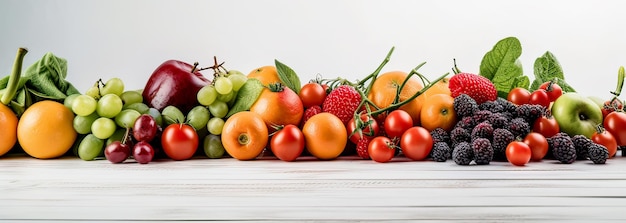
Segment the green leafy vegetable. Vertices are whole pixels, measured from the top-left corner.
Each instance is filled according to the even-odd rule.
[[[289,88],[295,92],[298,95],[301,87],[301,83],[299,78],[293,69],[282,63],[277,60],[275,60],[275,66],[276,66],[279,79]]]
[[[529,90],[533,91],[539,88],[540,85],[546,82],[550,81],[555,80],[558,85],[566,92],[575,92],[575,89],[565,82],[565,80],[562,68],[560,64],[556,58],[551,52],[548,51],[536,59],[534,65],[534,71],[535,79],[531,85]]]
[[[485,77],[493,82],[497,90],[500,97],[506,97],[509,91],[515,87],[521,87],[528,88],[529,81],[527,77],[523,75],[523,69],[521,63],[518,58],[521,56],[522,50],[520,41],[514,37],[508,37],[497,42],[493,49],[485,54],[480,65],[480,75]]]
[[[255,103],[265,88],[259,80],[255,78],[249,78],[242,86],[238,92],[234,103],[232,107],[229,111],[226,117],[229,117],[237,112],[249,110],[251,106]]]

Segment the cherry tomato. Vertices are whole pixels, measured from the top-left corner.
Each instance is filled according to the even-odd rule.
[[[401,150],[406,157],[412,160],[417,161],[426,159],[430,153],[432,149],[433,145],[433,140],[431,135],[429,131],[425,128],[418,126],[413,127],[405,131],[400,140],[400,146]]]
[[[361,118],[360,131],[354,131],[358,129],[356,121],[353,118],[348,122],[347,129],[350,141],[356,144],[362,137],[366,137],[373,138],[377,135],[379,131],[379,127],[377,121],[369,115],[365,114],[361,114],[360,117]]]
[[[531,158],[532,151],[528,145],[522,142],[518,141],[514,141],[510,143],[509,143],[507,147],[506,146],[505,154],[508,161],[512,164],[518,166],[523,166],[529,162]]]
[[[405,131],[413,126],[413,121],[409,113],[403,110],[395,110],[390,112],[385,119],[384,124],[384,129],[388,137],[392,139],[395,138],[400,138]]]
[[[539,133],[534,132],[530,132],[524,139],[523,142],[528,145],[531,151],[531,160],[535,161],[539,161],[543,159],[546,155],[548,151],[549,147],[547,140],[545,136]]]
[[[546,90],[541,89],[537,89],[531,93],[529,101],[529,104],[535,104],[540,105],[547,108],[550,104],[550,99]]]
[[[533,124],[533,132],[535,132],[539,133],[545,137],[548,138],[553,136],[560,132],[560,128],[557,121],[552,116],[548,117],[544,116],[542,116],[536,120]]]
[[[613,135],[617,142],[618,146],[626,146],[626,128],[623,126],[626,126],[626,113],[620,112],[610,112],[606,117],[603,122],[603,125],[605,129]]]
[[[601,130],[597,131],[592,135],[591,140],[596,143],[599,144],[604,145],[607,149],[609,153],[609,157],[612,157],[616,154],[617,150],[617,142],[614,136],[609,132],[604,130],[605,129],[599,129]]]
[[[314,83],[308,83],[303,86],[298,94],[301,100],[304,107],[304,108],[308,108],[317,105],[322,105],[323,102],[326,96],[326,92],[322,85],[312,82]]]
[[[527,89],[519,87],[516,87],[511,90],[507,96],[507,100],[517,105],[528,104],[530,99],[531,94]]]
[[[556,83],[552,81],[548,81],[540,85],[539,89],[542,89],[546,91],[549,97],[549,99],[552,103],[554,101],[563,94],[562,88]]]
[[[609,100],[605,102],[603,107],[602,110],[603,118],[606,118],[607,115],[612,112],[623,109],[623,102],[621,101],[617,98],[614,99],[610,100]]]
[[[390,161],[395,155],[395,146],[390,138],[383,136],[377,136],[369,142],[368,148],[368,152],[371,159],[377,162],[381,162],[382,163]]]
[[[193,127],[187,124],[181,124],[175,123],[167,126],[163,131],[161,138],[161,143],[164,151],[167,156],[174,160],[183,160],[190,159],[195,153],[198,147],[199,142],[199,138],[196,132]]]
[[[294,125],[290,124],[285,126],[281,129],[276,132],[272,137],[270,141],[270,148],[272,152],[275,156],[281,160],[286,161],[292,161],[301,155],[304,149],[305,145],[304,135],[300,129]]]

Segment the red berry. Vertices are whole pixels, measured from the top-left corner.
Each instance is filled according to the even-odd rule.
[[[456,97],[462,94],[466,94],[475,100],[478,105],[486,101],[493,101],[497,99],[497,91],[494,84],[488,79],[482,76],[474,74],[468,73],[460,73],[451,77],[449,81],[449,88],[453,97]]]
[[[369,143],[371,140],[371,138],[367,137],[363,137],[357,142],[356,147],[356,151],[358,156],[364,159],[370,159],[370,156],[368,152],[368,147]]]
[[[350,120],[353,116],[359,105],[361,101],[361,96],[354,87],[347,85],[341,85],[330,92],[325,99],[322,107],[322,111],[331,113],[336,116],[346,125]]]

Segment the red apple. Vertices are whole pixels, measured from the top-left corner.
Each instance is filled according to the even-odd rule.
[[[178,108],[185,113],[186,113],[198,104],[196,95],[200,88],[207,85],[210,81],[205,78],[198,70],[195,66],[178,60],[168,60],[161,64],[153,73],[150,77],[143,91],[144,102],[149,106],[157,109],[160,111],[167,106],[172,105]]]

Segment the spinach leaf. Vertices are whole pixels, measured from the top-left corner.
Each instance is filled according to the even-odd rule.
[[[556,83],[566,92],[575,92],[575,89],[565,82],[565,80],[562,68],[560,64],[556,58],[551,52],[548,51],[536,59],[534,65],[534,71],[535,79],[531,85],[529,90],[532,91],[538,89],[541,84],[552,80],[556,80]]]
[[[480,65],[480,75],[492,81],[496,88],[500,97],[505,97],[512,88],[517,87],[522,87],[527,88],[529,81],[523,78],[523,68],[519,59],[522,52],[521,42],[516,37],[508,37],[501,40],[494,45],[493,49],[485,54]]]

